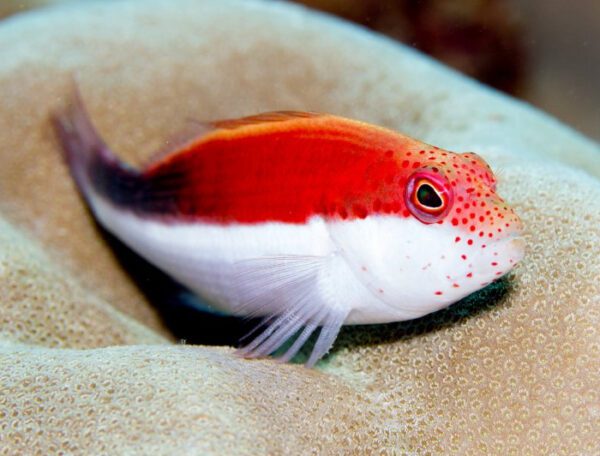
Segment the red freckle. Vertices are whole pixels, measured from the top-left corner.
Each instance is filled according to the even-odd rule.
[[[469,229],[470,229],[471,232],[474,232],[476,229],[477,228],[473,225],[471,225]]]
[[[462,209],[461,208],[457,208],[456,211],[457,213],[461,213],[462,211]]]
[[[451,221],[452,225],[456,226],[456,224],[457,226],[459,222],[458,219],[454,218]]]
[[[494,256],[498,256],[498,252],[494,252],[493,254]]]
[[[473,240],[472,239],[468,239],[468,242],[467,240],[468,245],[472,245],[473,244]]]
[[[471,278],[473,274],[471,272],[466,275],[467,278]]]
[[[455,239],[455,241],[456,243],[460,242],[461,239],[458,235]]]
[[[484,202],[483,200],[480,204],[481,208],[482,207],[486,206],[485,200]]]
[[[460,287],[459,284],[455,283],[452,285],[454,288],[459,288]]]
[[[497,271],[495,275],[498,276],[503,274],[501,273],[503,272],[499,271],[498,272]]]
[[[432,167],[432,171],[436,173],[440,172],[439,171],[437,167]]]
[[[484,216],[480,216],[479,219],[480,222],[483,222],[485,220]]]
[[[509,263],[512,264],[513,264],[514,261],[511,259],[509,259]]]
[[[471,193],[476,190],[472,187],[470,187],[466,189],[467,194],[468,193]]]
[[[353,207],[353,211],[357,217],[361,218],[362,219],[366,218],[367,215],[367,211],[365,207],[361,205],[357,204],[354,204]]]
[[[469,203],[465,203],[464,207],[465,209],[469,209],[470,208],[470,204]]]
[[[464,201],[464,198],[462,196],[458,196],[457,200],[460,202]]]
[[[435,295],[442,295],[443,294],[442,291],[437,291],[436,290]]]
[[[467,256],[464,254],[462,254],[461,257],[464,261],[465,260],[467,259]]]
[[[409,162],[408,160],[404,160],[402,163],[402,167],[405,168],[407,168],[409,166]]]
[[[499,228],[497,230],[499,233],[503,231],[501,230],[503,229]]]
[[[417,168],[421,165],[420,162],[414,162],[412,166],[412,168],[416,169]]]
[[[462,220],[462,224],[466,224],[468,223],[468,219],[467,218],[463,218]]]
[[[409,211],[405,209],[404,211],[403,209],[403,215],[404,217],[408,217],[410,216],[410,212]]]
[[[490,232],[488,235],[489,238],[492,238],[493,236],[492,232],[491,234]]]
[[[437,224],[442,224],[445,222],[442,220],[440,220],[435,223]]]
[[[490,196],[489,192],[488,194],[487,192],[485,195],[486,198],[489,198]]]
[[[509,227],[510,226],[509,223],[505,223],[505,227]]]
[[[385,155],[387,158],[391,158],[393,155],[393,151],[389,150],[387,151],[386,151]]]
[[[425,151],[424,150],[420,150],[419,153],[419,154],[423,155],[421,154],[425,154]]]
[[[499,264],[496,262],[492,262],[491,264],[492,266],[496,266]]]
[[[480,198],[482,196],[480,191],[479,193],[478,191],[477,196],[478,197]]]
[[[451,165],[455,168],[457,168],[459,167],[455,164]]]
[[[474,219],[476,215],[474,214],[476,213],[472,213],[468,216],[472,219]]]
[[[492,212],[488,210],[488,212],[487,210],[485,214],[489,216],[491,213]]]
[[[486,244],[484,244],[483,243],[482,248],[486,248]]]
[[[342,218],[345,219],[348,217],[348,213],[346,209],[343,206],[341,209],[340,207],[339,213]]]
[[[484,236],[484,232],[482,231],[479,232],[479,237],[483,237]]]

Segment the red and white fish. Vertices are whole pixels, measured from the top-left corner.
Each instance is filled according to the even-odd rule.
[[[68,164],[79,189],[99,222],[136,252],[223,311],[236,315],[265,317],[263,331],[240,351],[247,357],[267,356],[289,340],[293,342],[281,359],[290,360],[317,329],[321,328],[307,365],[311,366],[329,351],[342,325],[383,323],[413,319],[446,307],[507,273],[524,256],[521,221],[510,207],[496,194],[496,180],[489,166],[477,154],[448,152],[387,129],[332,115],[298,112],[278,112],[206,124],[199,134],[139,171],[123,163],[108,148],[94,129],[77,94],[68,109],[53,118]]]

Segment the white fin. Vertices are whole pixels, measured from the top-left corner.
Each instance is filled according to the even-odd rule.
[[[287,342],[297,335],[291,346],[281,357],[281,361],[289,361],[297,354],[313,332],[320,326],[321,330],[306,365],[311,367],[330,350],[350,310],[337,304],[334,298],[325,296],[319,286],[319,281],[326,273],[332,257],[308,256],[277,256],[239,262],[239,273],[237,277],[237,285],[241,293],[242,311],[250,316],[264,316],[262,323],[243,339],[247,339],[262,329],[263,330],[246,345],[238,350],[238,354],[248,358],[255,358],[267,356],[283,346]]]

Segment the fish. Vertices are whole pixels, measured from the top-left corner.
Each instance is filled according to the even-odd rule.
[[[236,352],[246,358],[262,358],[280,351],[279,361],[290,361],[313,339],[306,364],[310,368],[329,352],[343,325],[380,324],[414,319],[446,307],[507,274],[524,256],[523,224],[514,210],[497,193],[497,178],[483,158],[473,152],[455,153],[430,145],[390,129],[330,114],[292,111],[269,112],[246,117],[195,124],[192,132],[179,139],[144,166],[134,167],[121,160],[105,143],[93,124],[77,89],[66,106],[52,114],[52,121],[63,157],[82,197],[98,222],[127,246],[220,311],[236,316],[260,318],[260,323]]]

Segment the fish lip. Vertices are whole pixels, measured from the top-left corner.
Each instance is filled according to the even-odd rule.
[[[504,240],[504,244],[508,246],[516,255],[511,255],[516,262],[521,261],[524,257],[526,253],[527,249],[527,243],[524,236],[520,233],[508,236]]]
[[[518,243],[523,243],[521,244],[526,245],[525,236],[521,233],[514,233],[507,236],[502,239],[504,242],[508,242],[519,241]]]

